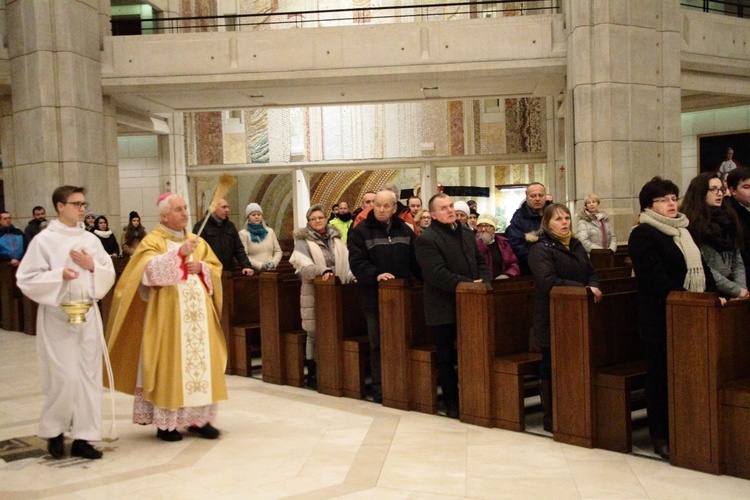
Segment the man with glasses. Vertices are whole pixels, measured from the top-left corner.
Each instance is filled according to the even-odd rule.
[[[97,237],[84,229],[82,221],[87,206],[84,187],[62,186],[53,191],[52,200],[59,217],[50,222],[46,230],[33,239],[17,271],[17,285],[25,295],[39,304],[37,319],[37,348],[42,386],[46,396],[39,423],[39,436],[48,440],[48,451],[53,458],[65,457],[64,433],[69,432],[73,440],[70,455],[88,459],[102,458],[102,452],[92,447],[88,441],[101,441],[103,328],[96,300],[103,299],[115,281],[115,273],[112,261]],[[83,324],[72,324],[60,304],[70,301],[80,301],[91,303]]]
[[[490,271],[490,275],[495,279],[505,279],[512,277],[520,276],[520,269],[518,261],[509,244],[507,239],[496,233],[496,227],[494,219],[489,215],[482,215],[477,220],[477,230],[476,239],[479,250],[485,260]]]

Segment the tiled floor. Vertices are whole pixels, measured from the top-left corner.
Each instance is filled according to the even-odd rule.
[[[0,463],[0,499],[13,498],[208,498],[503,498],[750,498],[750,481],[724,476],[718,477],[677,468],[659,460],[558,444],[548,437],[476,427],[442,417],[393,410],[367,402],[323,396],[307,390],[265,384],[254,379],[229,376],[229,400],[221,404],[217,426],[224,432],[220,440],[209,441],[189,436],[177,444],[158,441],[152,428],[133,425],[130,421],[132,397],[120,394],[116,395],[117,440],[95,444],[105,451],[104,459],[93,461],[66,460],[54,461],[43,457]],[[35,435],[39,410],[43,400],[38,381],[34,338],[19,333],[0,330],[0,440]],[[105,422],[111,417],[108,395],[104,407]]]

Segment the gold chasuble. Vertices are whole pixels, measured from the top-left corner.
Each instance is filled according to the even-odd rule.
[[[219,312],[222,306],[221,264],[205,240],[199,238],[196,251],[188,259],[202,262],[202,272],[198,274],[186,274],[185,259],[177,251],[185,239],[159,225],[141,241],[116,286],[106,332],[116,389],[137,396],[159,408],[174,412],[182,408],[211,405],[227,398],[224,374],[227,358],[227,349],[220,325]],[[196,238],[192,233],[184,232],[188,238]],[[136,394],[136,387],[142,388],[142,394]]]

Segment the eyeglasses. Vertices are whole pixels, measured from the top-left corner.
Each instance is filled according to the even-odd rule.
[[[679,200],[679,198],[675,196],[671,196],[667,197],[662,197],[653,199],[653,203],[677,203]]]
[[[721,192],[723,194],[725,194],[727,190],[723,187],[719,187],[716,186],[712,187],[711,187],[707,190],[714,194],[716,194],[719,192]]]
[[[424,215],[419,218],[422,220],[430,220],[431,218],[431,216],[429,215]]]
[[[312,217],[307,220],[310,222],[324,220],[326,220],[326,217],[322,216],[318,216],[320,217]]]
[[[72,205],[76,207],[76,209],[87,208],[88,208],[89,204],[86,202],[63,202],[63,204],[68,204]]]

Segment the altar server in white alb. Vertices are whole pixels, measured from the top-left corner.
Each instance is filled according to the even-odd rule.
[[[84,324],[73,324],[68,322],[69,317],[61,307],[61,303],[71,300],[102,299],[115,282],[115,273],[112,261],[97,237],[84,229],[83,218],[86,211],[85,187],[61,186],[54,191],[51,199],[59,217],[33,239],[17,271],[17,284],[25,295],[39,304],[37,319],[37,348],[42,386],[46,396],[40,419],[39,436],[48,440],[48,451],[55,458],[65,457],[64,434],[69,431],[73,441],[70,455],[90,459],[102,458],[102,452],[94,448],[88,441],[101,441],[102,411],[102,389],[103,326],[96,301],[86,314]]]

